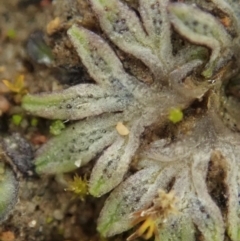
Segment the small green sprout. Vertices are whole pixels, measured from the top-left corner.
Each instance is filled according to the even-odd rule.
[[[16,31],[13,29],[8,29],[6,33],[6,36],[10,39],[15,39],[17,34],[16,35]]]
[[[88,195],[89,194],[88,189],[88,183],[85,175],[84,178],[79,177],[77,174],[73,177],[73,180],[68,183],[69,185],[66,191],[70,191],[72,192],[83,201],[85,200],[86,195]]]
[[[48,224],[52,223],[54,219],[52,218],[54,217],[50,217],[50,216],[46,218],[46,224]]]
[[[38,119],[34,117],[30,120],[32,121],[30,122],[32,127],[36,127],[37,126],[39,121],[38,120]]]
[[[168,119],[173,123],[175,124],[181,121],[182,121],[183,117],[183,113],[181,109],[177,108],[173,108],[175,109],[171,109],[169,115]]]
[[[59,120],[55,120],[55,122],[54,120],[50,126],[50,133],[53,135],[57,135],[61,134],[62,130],[65,129],[65,123],[64,125],[63,121]]]
[[[14,114],[12,117],[11,122],[12,120],[12,122],[15,126],[19,126],[21,123],[23,119],[23,116],[19,114]]]

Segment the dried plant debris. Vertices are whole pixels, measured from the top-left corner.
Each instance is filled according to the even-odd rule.
[[[6,154],[9,158],[12,166],[16,167],[22,174],[29,176],[33,175],[34,171],[33,160],[34,155],[32,147],[28,141],[18,133],[12,133],[14,134],[2,138],[2,146]]]
[[[240,153],[239,120],[238,72],[240,71],[240,14],[238,1],[226,0],[197,1],[142,0],[138,0],[138,9],[133,9],[120,0],[90,0],[91,6],[108,40],[76,23],[68,30],[68,35],[82,62],[95,83],[83,83],[58,92],[27,95],[23,98],[23,108],[31,114],[51,119],[76,121],[38,150],[35,160],[35,169],[38,174],[54,174],[72,171],[98,157],[89,181],[89,193],[97,197],[113,190],[106,202],[98,222],[98,230],[104,236],[112,236],[123,232],[140,223],[140,227],[127,240],[131,240],[138,236],[149,238],[153,235],[160,240],[190,240],[221,241],[227,237],[232,241],[240,240],[239,196],[240,192],[239,163]],[[128,73],[122,63],[124,58],[121,51],[141,61],[146,68],[149,76],[153,75],[153,82],[139,81],[138,76]],[[178,110],[179,115],[171,120],[171,110]],[[173,41],[173,36],[180,36],[185,44],[180,44],[180,40]],[[134,167],[135,173],[129,172],[130,167]]]

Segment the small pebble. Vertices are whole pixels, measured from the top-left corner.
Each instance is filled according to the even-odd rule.
[[[53,212],[53,217],[57,220],[61,220],[65,217],[64,216],[61,210],[58,209]]]
[[[36,209],[37,204],[35,203],[28,203],[27,205],[27,209],[29,213],[34,213],[34,212]]]
[[[29,222],[28,225],[30,228],[34,228],[36,226],[37,222],[36,220],[33,220]]]
[[[3,113],[7,112],[10,108],[10,103],[9,102],[4,96],[0,95],[0,112]]]
[[[34,134],[31,138],[31,143],[35,145],[40,145],[45,143],[46,141],[47,143],[47,137],[44,135],[37,133],[38,134]]]

